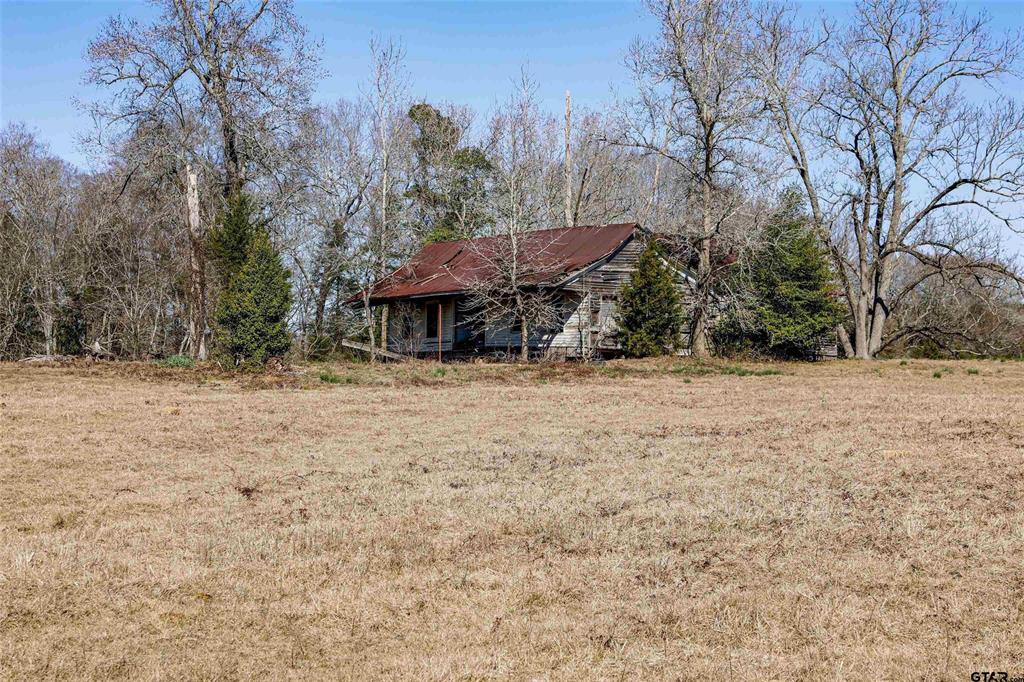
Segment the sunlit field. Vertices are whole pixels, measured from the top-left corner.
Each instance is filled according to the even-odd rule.
[[[127,364],[38,367],[0,364],[0,677],[14,679],[455,679],[696,678],[967,679],[978,669],[1024,674],[1024,366],[1015,362],[838,362],[809,365],[705,364],[667,361],[593,366],[401,365],[316,365],[272,376],[246,377]]]

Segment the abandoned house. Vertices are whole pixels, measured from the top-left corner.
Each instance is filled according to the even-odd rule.
[[[533,287],[544,291],[554,310],[549,321],[540,328],[528,330],[530,355],[558,358],[614,356],[620,353],[615,321],[619,293],[632,274],[648,233],[634,223],[536,230],[525,234],[517,253]],[[387,306],[387,350],[408,355],[445,357],[504,353],[515,354],[520,348],[520,326],[510,318],[502,321],[487,320],[481,313],[477,284],[495,261],[490,256],[507,244],[508,237],[484,237],[475,239],[427,244],[404,265],[352,300],[357,304],[367,295],[371,306]],[[683,268],[677,268],[681,293],[686,296],[692,278]]]

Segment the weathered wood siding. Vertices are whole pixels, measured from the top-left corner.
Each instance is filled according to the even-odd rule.
[[[589,294],[573,291],[565,291],[561,301],[562,308],[561,323],[559,327],[545,336],[541,345],[547,348],[564,349],[563,356],[574,357],[580,354],[591,342],[591,299]]]
[[[638,239],[632,239],[613,257],[609,261],[568,285],[566,289],[570,291],[600,295],[617,295],[629,279],[635,268],[640,255],[644,247]]]

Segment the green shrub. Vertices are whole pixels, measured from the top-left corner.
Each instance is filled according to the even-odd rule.
[[[623,288],[617,320],[622,347],[626,357],[648,357],[668,354],[677,348],[683,325],[683,314],[678,291],[673,273],[667,266],[656,242],[652,239],[641,255],[627,285]]]
[[[319,373],[319,378],[321,382],[333,384],[337,384],[342,382],[342,377],[330,370],[324,370]]]
[[[716,373],[713,367],[700,364],[695,364],[693,365],[682,365],[673,367],[671,371],[676,374],[682,374],[702,376]]]
[[[939,379],[943,377],[943,372],[941,371],[935,371],[933,374],[933,378],[935,378]]]
[[[290,349],[291,339],[287,324],[287,316],[291,306],[291,288],[288,271],[282,265],[280,256],[273,247],[266,230],[260,230],[251,240],[243,265],[230,282],[221,299],[217,314],[217,344],[237,367],[256,368],[263,366],[270,358],[283,356]]]
[[[978,375],[980,371],[976,368],[970,368],[968,369],[967,370],[967,374],[970,375]]]
[[[193,368],[195,365],[194,361],[191,357],[183,355],[175,355],[153,361],[155,364],[161,367],[172,368]]]
[[[443,367],[436,367],[432,373],[434,377],[442,378],[446,376],[446,369]]]
[[[718,350],[730,354],[750,353],[781,358],[808,359],[815,357],[823,340],[831,335],[842,318],[842,308],[833,295],[837,286],[828,255],[803,211],[798,193],[788,189],[782,196],[780,206],[766,226],[762,248],[754,254],[748,271],[740,270],[734,285],[750,293],[751,303],[726,314],[716,326],[713,336]]]

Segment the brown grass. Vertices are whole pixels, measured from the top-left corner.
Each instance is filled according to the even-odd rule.
[[[378,678],[442,679],[525,678],[919,678],[968,679],[973,670],[1024,670],[1024,364],[909,362],[780,365],[781,376],[739,376],[727,365],[672,362],[518,368],[419,364],[398,367],[334,366],[343,383],[320,382],[321,365],[274,377],[236,379],[200,370],[158,370],[142,365],[0,368],[0,677],[89,679]]]

